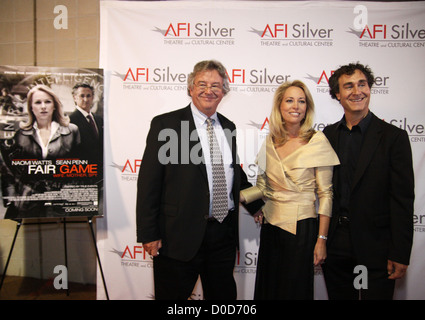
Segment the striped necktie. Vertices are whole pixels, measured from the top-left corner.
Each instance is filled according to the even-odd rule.
[[[217,219],[221,223],[224,219],[228,212],[228,202],[227,187],[222,156],[216,136],[214,132],[213,124],[214,120],[209,118],[206,120],[207,124],[207,131],[210,149],[210,156],[212,168],[212,173],[213,187],[212,194],[213,192],[212,207],[212,216]]]
[[[99,136],[99,134],[96,126],[92,115],[90,114],[88,114],[87,117],[88,120],[91,128],[93,132],[93,133],[97,139]]]

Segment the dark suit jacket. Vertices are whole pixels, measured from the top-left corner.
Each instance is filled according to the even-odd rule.
[[[155,117],[152,121],[146,144],[138,179],[137,202],[136,210],[137,216],[137,241],[144,243],[162,239],[162,245],[161,254],[182,261],[187,261],[194,257],[202,243],[207,223],[210,197],[206,169],[204,163],[193,163],[198,157],[189,157],[187,153],[191,151],[202,156],[202,150],[197,133],[190,106]],[[237,239],[238,233],[239,191],[250,186],[245,174],[237,161],[236,146],[236,136],[227,136],[232,152],[234,172],[233,197],[235,204],[235,213],[228,217],[230,230]],[[178,159],[173,159],[175,163],[161,164],[157,156],[168,147],[178,152]],[[225,132],[229,130],[234,133],[235,125],[222,115],[218,114],[219,120]],[[261,200],[247,206],[248,212],[255,213],[264,204]],[[162,129],[168,129],[161,132],[169,134],[166,141],[158,137]],[[191,133],[196,134],[190,138]]]
[[[97,138],[93,133],[89,123],[83,114],[77,109],[72,113],[70,115],[70,121],[78,126],[80,134],[81,139],[80,150],[80,155],[81,159],[87,159],[94,163],[98,163],[98,169],[100,173],[103,166],[103,118],[97,115],[93,114],[95,122],[99,132],[99,137]]]
[[[349,207],[350,225],[353,249],[359,263],[369,267],[386,265],[388,259],[407,265],[409,262],[413,238],[414,175],[413,170],[411,148],[407,132],[385,122],[379,119],[372,113],[372,119],[366,134],[359,157],[357,168],[354,174]],[[339,165],[334,170],[334,192],[333,213],[329,231],[328,246],[332,246],[332,235],[336,227],[339,215],[339,187],[338,183]],[[334,149],[338,151],[338,123],[326,127],[323,131]]]

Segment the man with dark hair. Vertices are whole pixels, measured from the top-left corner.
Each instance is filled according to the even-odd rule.
[[[72,90],[72,94],[76,105],[76,110],[70,114],[70,118],[71,122],[77,125],[80,131],[81,141],[80,149],[81,153],[81,159],[89,160],[90,162],[98,165],[98,172],[101,173],[103,168],[103,118],[91,112],[91,108],[93,107],[94,93],[94,88],[88,84],[84,83],[80,83],[75,85]]]
[[[339,78],[344,75],[353,75],[357,70],[361,72],[366,78],[367,84],[371,89],[375,80],[372,70],[367,66],[365,66],[359,63],[350,63],[350,64],[342,66],[334,72],[329,80],[330,94],[333,99],[339,100],[336,95],[339,93]]]
[[[328,255],[323,268],[329,299],[393,299],[395,280],[403,277],[409,263],[413,237],[414,177],[410,144],[407,132],[383,121],[374,115],[369,109],[371,90],[374,78],[373,74],[369,67],[358,63],[344,66],[335,71],[329,80],[331,97],[339,101],[344,110],[344,117],[338,122],[326,127],[323,131],[339,157],[342,165],[335,167],[333,179],[334,191],[333,210],[328,239]],[[362,277],[362,281],[355,281],[356,276]]]
[[[225,69],[219,61],[200,61],[188,78],[188,93],[193,101],[185,108],[157,116],[152,120],[140,169],[138,180],[137,203],[137,241],[142,242],[145,250],[153,258],[155,294],[156,299],[186,300],[190,297],[199,275],[205,299],[237,299],[236,285],[233,275],[238,239],[239,190],[252,186],[237,161],[235,127],[232,122],[216,111],[219,104],[230,88]],[[255,214],[264,203],[259,200],[246,206],[250,213]]]

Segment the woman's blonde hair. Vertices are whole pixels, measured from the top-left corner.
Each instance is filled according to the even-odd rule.
[[[50,87],[43,85],[36,85],[28,92],[27,96],[28,116],[28,120],[25,122],[20,124],[20,127],[25,130],[29,130],[33,127],[33,123],[37,120],[32,110],[33,96],[36,91],[41,91],[46,93],[51,96],[54,103],[54,109],[52,119],[58,123],[63,126],[68,126],[70,121],[69,117],[64,114],[63,110],[63,106],[59,98],[53,91]]]
[[[288,132],[283,118],[280,111],[280,107],[286,90],[290,87],[298,87],[304,91],[306,98],[306,105],[307,105],[305,117],[301,122],[299,137],[305,141],[308,142],[314,133],[314,129],[312,128],[314,117],[314,102],[310,92],[306,85],[301,80],[293,80],[295,81],[286,82],[279,86],[275,93],[269,123],[270,134],[275,145],[278,146],[284,144],[288,138]]]

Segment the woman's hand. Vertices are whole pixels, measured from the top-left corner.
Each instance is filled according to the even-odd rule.
[[[327,256],[326,245],[326,240],[318,238],[315,246],[314,253],[314,265],[316,266],[320,265],[324,263]]]
[[[241,194],[243,193],[240,193],[240,197],[239,201],[240,203],[244,203],[245,201],[245,199],[243,195]]]

